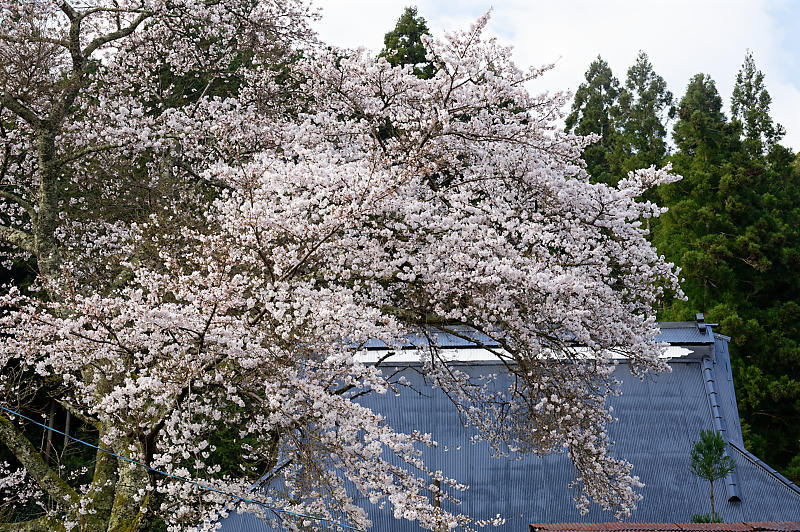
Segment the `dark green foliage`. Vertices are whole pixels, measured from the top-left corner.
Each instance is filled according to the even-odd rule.
[[[566,131],[581,135],[596,134],[600,137],[599,141],[589,146],[584,150],[583,157],[587,164],[587,172],[598,182],[612,183],[618,180],[620,176],[613,176],[608,156],[617,138],[617,133],[613,118],[620,90],[619,82],[614,76],[607,62],[599,56],[591,64],[585,74],[586,82],[579,86],[569,114],[565,121]]]
[[[690,468],[693,474],[702,479],[712,482],[715,480],[723,478],[729,473],[735,469],[735,463],[731,457],[725,455],[726,444],[721,434],[710,429],[701,431],[700,440],[694,443],[691,453],[691,461]]]
[[[655,73],[646,53],[640,52],[634,65],[629,68],[624,88],[620,91],[616,113],[619,133],[614,149],[610,155],[611,171],[618,179],[629,171],[639,168],[662,165],[667,154],[666,133],[666,121],[674,116],[673,97],[662,77]]]
[[[706,160],[722,150],[729,139],[731,131],[727,131],[726,120],[722,110],[722,101],[716,89],[714,81],[707,75],[697,74],[690,81],[686,94],[681,101],[678,107],[677,114],[679,121],[674,125],[673,137],[677,146],[682,153],[689,156],[699,155],[702,160]]]
[[[682,286],[689,299],[686,303],[677,301],[662,314],[664,319],[682,319],[693,311],[702,312],[707,310],[710,302],[718,299],[717,289],[724,283],[735,283],[735,273],[726,260],[729,237],[735,235],[738,220],[731,219],[732,212],[741,210],[739,203],[729,196],[736,181],[730,174],[736,170],[729,162],[731,153],[739,149],[738,130],[727,122],[721,110],[722,102],[714,83],[707,75],[699,74],[692,79],[678,108],[678,120],[674,128],[674,138],[678,150],[671,159],[675,171],[685,178],[660,190],[661,203],[670,208],[654,228],[653,242],[660,251],[680,266],[685,280]]]
[[[750,53],[738,74],[732,101],[733,118],[727,119],[713,79],[701,73],[692,78],[676,110],[673,134],[675,153],[666,158],[664,118],[671,116],[671,96],[662,79],[654,73],[646,55],[640,54],[608,115],[614,124],[610,142],[601,141],[596,145],[603,153],[585,151],[585,157],[595,180],[607,170],[597,161],[606,161],[611,177],[601,179],[612,184],[628,170],[670,162],[683,180],[658,189],[658,202],[670,210],[651,224],[652,240],[659,251],[680,267],[687,301],[676,300],[658,311],[660,320],[691,320],[697,312],[704,312],[708,321],[720,322],[715,330],[732,337],[731,356],[745,446],[794,481],[800,481],[800,279],[800,156],[779,144],[783,131],[769,115],[770,95]],[[598,57],[587,73],[587,82],[579,89],[567,123],[569,130],[578,133],[599,133],[606,105],[610,105],[611,70]]]
[[[721,434],[709,429],[701,432],[699,441],[695,442],[691,454],[690,468],[693,474],[709,482],[710,486],[710,493],[711,509],[710,520],[704,522],[717,522],[718,516],[715,510],[713,481],[723,478],[735,469],[735,463],[731,457],[725,454],[726,444]]]
[[[683,287],[689,301],[677,301],[661,311],[661,320],[688,320],[697,312],[704,312],[708,320],[720,322],[719,331],[733,337],[731,352],[739,410],[747,448],[797,481],[799,470],[787,467],[800,453],[800,381],[796,376],[800,361],[800,243],[800,176],[795,155],[789,150],[775,143],[762,156],[760,140],[749,138],[738,119],[728,122],[721,110],[721,100],[709,76],[694,76],[680,105],[673,135],[678,150],[671,159],[675,170],[685,178],[660,190],[661,202],[670,209],[654,227],[653,242],[662,253],[682,267]]]
[[[432,77],[435,69],[433,64],[426,59],[426,50],[422,42],[422,35],[430,35],[425,19],[417,14],[417,7],[407,7],[399,19],[394,29],[385,34],[384,41],[384,49],[380,52],[379,57],[384,57],[393,66],[412,65],[415,75],[423,79],[428,79]]]
[[[761,154],[764,150],[768,150],[784,136],[785,130],[780,124],[774,125],[769,112],[771,97],[765,87],[763,73],[756,68],[752,53],[748,51],[743,64],[737,75],[736,82],[731,101],[732,116],[742,122],[746,143],[753,154]]]
[[[713,518],[708,514],[694,514],[690,522],[693,523],[723,523],[722,519],[716,514]]]

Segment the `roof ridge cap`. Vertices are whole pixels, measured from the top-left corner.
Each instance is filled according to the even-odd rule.
[[[728,444],[737,451],[742,454],[742,456],[755,465],[761,468],[774,477],[787,487],[789,489],[799,495],[800,495],[800,487],[784,476],[748,450],[729,441]]]

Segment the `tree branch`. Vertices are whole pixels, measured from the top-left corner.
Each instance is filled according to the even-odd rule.
[[[66,40],[51,38],[39,36],[40,37],[28,36],[23,38],[21,37],[16,37],[6,34],[0,34],[0,41],[12,42],[17,44],[38,43],[43,43],[52,44],[68,48],[69,44]]]
[[[97,146],[80,150],[72,153],[67,157],[60,158],[57,163],[61,165],[78,159],[84,156],[105,151],[123,147],[126,143],[120,144],[116,144],[108,143]]]
[[[99,7],[93,7],[95,8],[88,9],[80,13],[79,18],[84,19],[88,17],[97,13],[113,13],[117,15],[121,14],[132,13],[141,13],[145,12],[141,9],[121,8]]]
[[[31,218],[35,218],[35,211],[32,204],[18,195],[8,191],[0,188],[0,197],[4,198],[18,204],[19,205],[24,208]]]
[[[72,22],[77,19],[79,15],[71,5],[65,1],[63,1],[59,4],[59,8],[64,12],[68,19]]]
[[[25,436],[17,429],[13,423],[4,416],[0,416],[0,439],[14,455],[39,486],[61,505],[67,506],[77,504],[79,496],[67,483],[54,472]]]
[[[28,123],[32,128],[39,129],[43,124],[42,120],[33,111],[13,97],[4,92],[0,92],[0,103]]]
[[[88,58],[96,50],[101,46],[108,43],[125,37],[133,33],[136,29],[143,21],[152,16],[155,13],[151,11],[143,11],[131,24],[126,27],[119,30],[96,38],[89,43],[83,51],[83,57]]]
[[[66,410],[72,415],[89,425],[98,429],[100,428],[100,421],[89,416],[88,416],[78,409],[71,404],[64,400],[55,400]]]
[[[0,242],[4,242],[18,247],[30,253],[35,253],[35,248],[34,237],[30,234],[24,231],[11,227],[0,225]]]
[[[39,518],[22,522],[6,523],[0,523],[0,532],[44,532],[61,531],[65,530],[62,524],[45,516]]]

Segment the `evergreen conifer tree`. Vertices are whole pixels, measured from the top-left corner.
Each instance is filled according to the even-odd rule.
[[[727,236],[736,233],[735,222],[722,215],[726,199],[719,196],[721,183],[729,182],[731,152],[739,148],[738,129],[727,122],[722,109],[722,101],[711,77],[698,73],[691,81],[679,105],[673,136],[678,151],[671,158],[675,171],[684,177],[682,181],[663,188],[660,192],[662,202],[670,208],[654,228],[653,242],[661,252],[681,266],[684,278],[683,289],[689,301],[675,301],[661,318],[680,320],[694,312],[706,311],[709,304],[720,299],[721,294],[733,281],[734,273],[727,262]]]
[[[666,257],[681,266],[685,280],[682,285],[689,301],[677,301],[661,312],[660,320],[684,320],[702,311],[710,321],[720,321],[720,331],[733,337],[731,353],[746,447],[796,480],[797,468],[788,467],[799,454],[800,428],[793,420],[800,418],[800,381],[795,376],[800,360],[800,304],[800,191],[800,177],[793,152],[775,143],[767,153],[761,153],[762,140],[743,132],[740,120],[727,121],[722,111],[722,102],[710,77],[699,74],[693,78],[679,106],[673,137],[678,151],[669,159],[684,179],[661,189],[662,203],[670,209],[654,227],[653,243]],[[760,124],[772,123],[762,118]]]
[[[619,177],[636,168],[662,165],[668,152],[666,140],[666,121],[674,116],[673,94],[667,89],[666,81],[655,72],[646,53],[642,51],[638,55],[635,64],[629,68],[624,88],[620,91],[617,118],[620,134],[611,155],[611,172]]]
[[[434,65],[426,59],[426,50],[422,41],[422,35],[430,35],[426,20],[418,14],[416,7],[407,7],[398,20],[394,29],[386,33],[384,39],[384,49],[380,52],[379,57],[385,57],[392,66],[407,65],[412,65],[415,74],[420,78],[429,79],[434,74]]]
[[[731,101],[732,116],[742,122],[744,136],[749,150],[754,154],[760,154],[766,150],[768,150],[784,136],[786,130],[779,124],[774,124],[770,114],[771,97],[764,85],[764,74],[756,67],[752,52],[747,51],[744,62],[738,73]]]
[[[598,182],[615,183],[621,177],[612,175],[609,160],[609,153],[617,136],[613,116],[620,90],[619,82],[612,72],[607,62],[599,56],[590,65],[585,74],[586,82],[581,84],[575,94],[570,113],[565,121],[566,131],[580,135],[597,134],[601,139],[584,149],[583,158],[587,164],[587,171]]]
[[[735,469],[735,463],[731,457],[725,454],[725,442],[721,434],[709,429],[701,432],[699,441],[695,442],[692,450],[690,468],[693,474],[700,478],[708,481],[710,485],[710,497],[711,507],[710,522],[720,522],[715,510],[714,489],[714,481],[723,478]]]

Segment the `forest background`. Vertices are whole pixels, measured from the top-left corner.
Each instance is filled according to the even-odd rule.
[[[643,51],[623,77],[616,77],[609,66],[600,56],[589,66],[585,78],[563,116],[566,132],[596,136],[597,142],[583,153],[593,181],[615,184],[633,168],[670,165],[684,180],[650,192],[648,197],[669,208],[668,214],[648,226],[657,249],[681,267],[686,300],[677,300],[659,309],[660,320],[687,320],[704,311],[707,321],[720,323],[714,330],[732,336],[733,370],[747,447],[795,481],[800,480],[800,384],[796,376],[800,355],[800,304],[800,239],[797,234],[800,220],[800,158],[781,143],[785,132],[771,113],[771,99],[765,79],[750,52],[739,70],[730,74],[737,81],[727,110],[713,80],[703,73],[692,77],[683,96],[675,97]],[[431,76],[420,40],[428,30],[425,20],[411,8],[404,13],[394,30],[387,34],[382,54],[392,65],[413,64],[418,77]],[[55,403],[41,395],[31,399],[51,426],[56,412]],[[20,261],[11,273],[18,285],[27,285],[35,269]],[[52,432],[33,431],[29,439],[39,442],[47,459],[52,449]],[[89,457],[66,452],[65,441],[61,453],[80,467]],[[178,79],[176,85],[188,94],[195,90],[195,81]],[[87,425],[73,419],[72,433],[84,437]],[[238,464],[241,457],[233,451],[225,468]],[[206,86],[224,93],[228,88],[211,80]]]
[[[643,50],[621,79],[599,55],[588,67],[564,119],[566,132],[597,136],[597,142],[583,151],[588,171],[595,181],[614,184],[633,169],[670,164],[683,180],[660,187],[651,199],[670,210],[651,224],[651,239],[659,251],[681,268],[686,301],[677,299],[658,311],[660,321],[692,320],[701,312],[717,332],[730,336],[734,381],[746,447],[797,483],[800,479],[800,293],[800,155],[781,143],[786,130],[771,113],[772,101],[763,72],[757,66],[752,52],[748,51],[738,72],[730,72],[735,81],[730,108],[726,110],[713,78],[701,72],[691,77],[682,96],[675,96]],[[428,69],[420,36],[428,33],[427,21],[413,8],[407,8],[385,40],[382,54],[393,64],[415,64],[418,75],[425,76]]]

